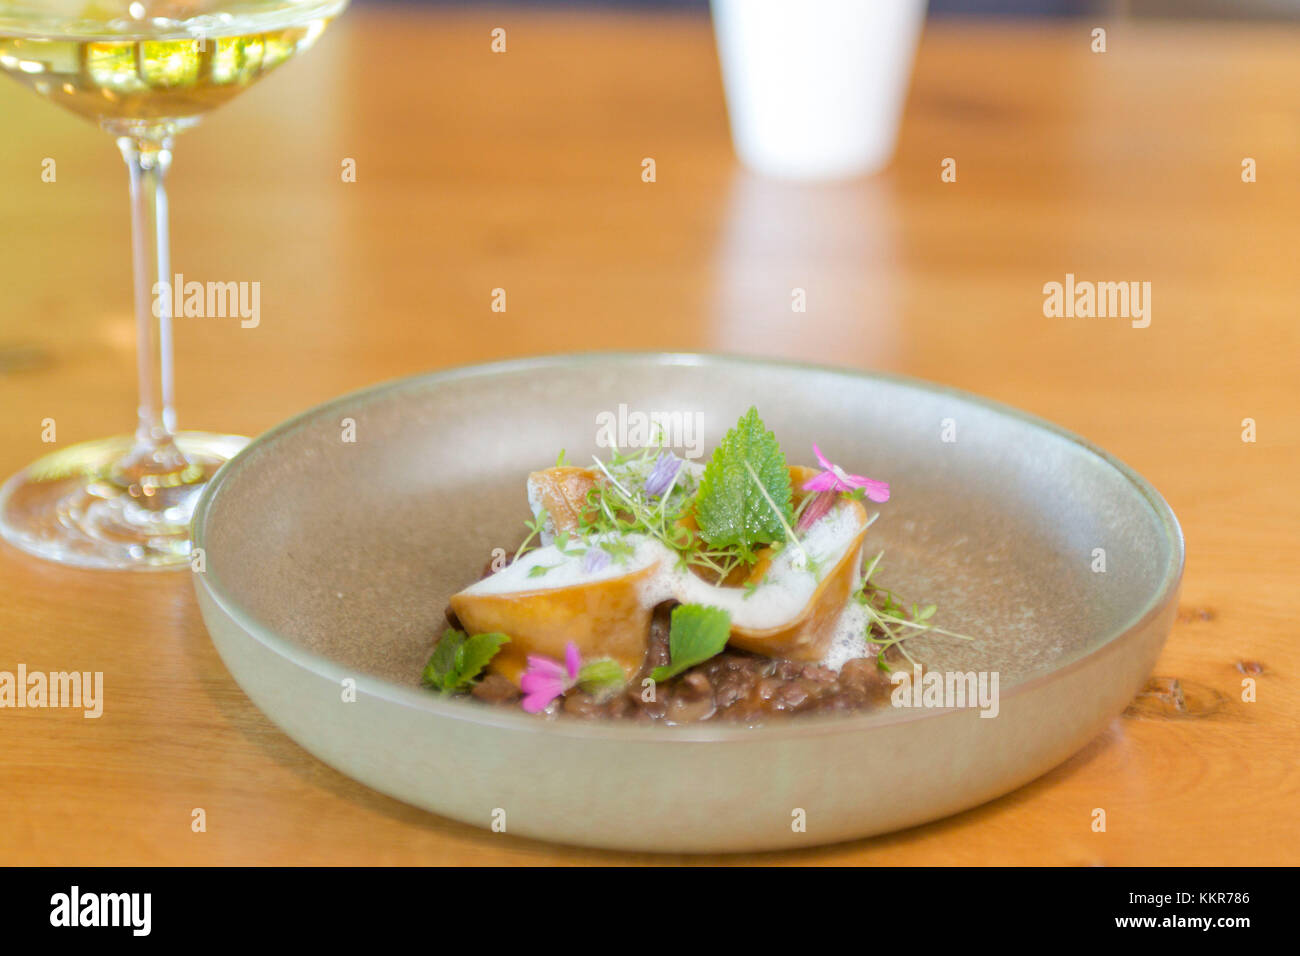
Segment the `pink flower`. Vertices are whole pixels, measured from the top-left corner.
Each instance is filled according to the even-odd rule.
[[[553,700],[565,693],[577,683],[581,665],[581,658],[576,643],[568,642],[565,649],[565,659],[563,663],[542,655],[527,655],[528,666],[520,679],[520,686],[525,695],[522,704],[524,710],[530,713],[538,713],[545,709]]]
[[[803,484],[803,491],[839,491],[850,492],[861,487],[869,499],[876,502],[889,501],[890,494],[889,483],[846,473],[843,469],[829,461],[822,453],[815,443],[813,450],[824,471]]]
[[[803,532],[825,516],[840,497],[840,491],[822,491],[816,493],[804,508],[800,515],[796,528],[796,532]]]

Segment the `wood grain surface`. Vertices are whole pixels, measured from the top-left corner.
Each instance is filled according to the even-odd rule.
[[[751,177],[733,159],[710,27],[703,17],[390,11],[364,7],[349,11],[310,52],[179,140],[172,180],[174,268],[196,278],[262,282],[261,323],[250,330],[227,318],[177,321],[178,402],[181,426],[255,434],[326,398],[376,381],[461,363],[534,353],[595,349],[700,349],[800,357],[939,380],[1045,415],[1110,450],[1150,478],[1180,516],[1189,546],[1182,610],[1148,693],[1077,756],[1016,793],[949,819],[881,838],[734,863],[1300,864],[1297,580],[1300,532],[1300,118],[1292,28],[1110,23],[1109,53],[1089,52],[1089,24],[930,23],[922,41],[896,164],[883,176],[839,185],[792,186]],[[75,864],[556,863],[674,861],[561,848],[455,824],[376,794],[314,760],[267,721],[231,680],[206,636],[186,574],[96,574],[42,563],[0,546],[0,670],[103,670],[106,702],[98,721],[67,710],[0,710],[0,863]],[[125,173],[109,137],[10,83],[0,87],[0,472],[8,475],[42,453],[41,420],[54,418],[60,444],[130,430],[134,387]],[[1152,282],[1151,326],[1135,330],[1126,319],[1044,318],[1042,286],[1069,273],[1083,279]],[[490,53],[489,30],[507,28],[508,53]],[[791,289],[806,289],[808,313],[791,314]],[[940,182],[943,158],[957,160],[957,182]],[[507,312],[490,311],[494,288],[507,289]],[[1242,182],[1243,158],[1256,159],[1257,183]],[[1107,832],[1092,832],[1093,808],[1107,810]],[[656,159],[656,182],[641,182],[643,158]],[[56,159],[57,181],[41,181],[43,159]],[[356,160],[357,182],[342,182],[341,163]],[[196,807],[206,810],[207,832],[191,832]],[[1241,440],[1245,418],[1256,421],[1257,441]],[[1241,700],[1246,677],[1255,680],[1257,701]]]

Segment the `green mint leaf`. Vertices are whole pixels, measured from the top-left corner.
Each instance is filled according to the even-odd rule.
[[[530,578],[540,577],[546,574],[550,570],[555,566],[535,565],[529,571],[527,576]]]
[[[670,649],[670,665],[656,667],[650,677],[657,682],[661,682],[713,657],[723,650],[728,641],[730,629],[730,614],[725,610],[709,606],[694,604],[682,604],[672,610],[669,639]]]
[[[456,667],[456,684],[452,689],[466,688],[476,680],[484,668],[498,652],[502,646],[511,640],[508,636],[499,632],[474,634],[463,642],[457,652]]]
[[[441,690],[447,690],[447,678],[455,672],[457,655],[466,638],[465,633],[449,627],[435,646],[431,657],[424,669],[422,679],[425,684]]]
[[[777,441],[759,417],[755,408],[751,407],[715,450],[703,474],[695,501],[695,514],[702,538],[713,548],[739,547],[747,551],[755,545],[784,540],[784,528],[792,519],[792,493],[786,459]],[[780,512],[774,514],[773,503]]]
[[[435,646],[433,653],[422,674],[423,683],[439,690],[445,694],[470,687],[503,644],[509,642],[509,637],[499,633],[477,634],[471,637],[456,629],[448,628]]]

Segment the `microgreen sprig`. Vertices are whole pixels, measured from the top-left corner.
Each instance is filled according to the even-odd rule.
[[[530,532],[519,546],[512,560],[517,561],[528,549],[533,539],[540,536],[548,517],[546,509],[542,507],[533,520],[523,522]]]
[[[975,638],[939,627],[929,622],[938,609],[933,603],[920,608],[912,603],[910,617],[905,606],[899,602],[892,591],[876,586],[871,580],[885,554],[882,550],[867,565],[855,597],[862,604],[868,619],[866,640],[878,648],[877,666],[888,672],[890,668],[884,658],[885,652],[894,647],[915,667],[920,665],[908,651],[903,642],[922,633],[929,632],[972,642]],[[909,628],[913,633],[903,633],[895,628]],[[883,637],[872,634],[873,627],[879,630]]]
[[[709,549],[686,527],[679,523],[690,505],[695,489],[685,466],[678,468],[663,494],[652,498],[639,489],[631,476],[650,467],[662,451],[662,446],[647,446],[637,455],[628,455],[614,448],[609,463],[593,458],[594,465],[606,480],[589,492],[587,500],[594,517],[588,517],[582,530],[587,533],[622,535],[640,533],[653,537],[676,553],[681,564],[706,568],[721,580],[742,563],[753,563],[755,557],[752,550],[736,547]]]

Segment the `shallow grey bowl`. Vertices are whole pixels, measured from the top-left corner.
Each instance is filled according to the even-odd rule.
[[[446,371],[375,387],[322,405],[263,435],[224,467],[202,497],[194,524],[207,569],[193,576],[204,619],[232,676],[271,720],[322,761],[388,795],[471,824],[566,843],[641,850],[730,851],[799,847],[881,833],[941,817],[1005,794],[1066,759],[1122,711],[1148,676],[1172,623],[1183,561],[1181,532],[1168,506],[1142,478],[1105,453],[1052,425],[973,396],[913,381],[841,370],[697,354],[553,356]],[[895,709],[848,717],[794,718],[754,729],[716,724],[679,727],[552,721],[432,695],[417,685],[449,595],[475,578],[495,547],[514,548],[527,515],[523,478],[565,449],[573,462],[597,452],[596,416],[602,412],[698,412],[706,450],[753,403],[796,462],[811,461],[811,441],[850,470],[890,481],[894,492],[868,537],[868,550],[885,549],[880,579],[908,599],[939,604],[935,623],[979,639],[917,638],[911,651],[934,670],[998,672],[1000,699],[995,719],[971,709]]]

